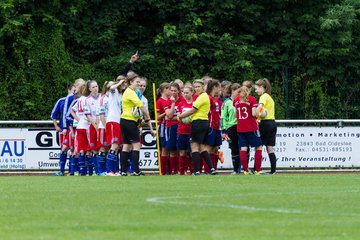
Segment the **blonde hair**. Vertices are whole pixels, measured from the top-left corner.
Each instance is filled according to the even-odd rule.
[[[248,80],[244,81],[242,84],[242,86],[245,86],[248,87],[251,91],[253,87],[253,82]]]
[[[248,100],[248,98],[250,94],[250,89],[245,86],[241,86],[240,89],[239,94],[241,101],[247,102]]]

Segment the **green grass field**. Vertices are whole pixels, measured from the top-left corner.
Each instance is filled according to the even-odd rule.
[[[229,175],[207,176],[182,176],[108,177],[60,177],[32,176],[0,177],[0,239],[7,239],[360,239],[360,174],[279,174],[272,176],[235,176]]]

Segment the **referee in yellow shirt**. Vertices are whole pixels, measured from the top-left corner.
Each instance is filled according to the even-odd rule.
[[[209,127],[209,122],[208,117],[210,110],[210,100],[208,95],[205,91],[204,87],[204,82],[202,79],[198,79],[193,82],[193,86],[198,97],[196,99],[193,103],[193,108],[179,115],[178,116],[180,122],[182,118],[187,117],[191,115],[191,120],[192,124],[190,132],[190,144],[192,153],[192,157],[194,165],[194,175],[200,175],[199,168],[199,164],[202,156],[209,168],[212,175],[216,175],[216,171],[213,166],[211,160],[210,156],[207,150],[207,139]]]
[[[265,78],[255,81],[255,91],[260,97],[257,110],[259,112],[261,108],[265,108],[267,111],[266,117],[262,118],[259,124],[259,128],[262,142],[262,144],[266,146],[266,150],[268,154],[270,162],[271,168],[270,174],[276,174],[276,158],[273,147],[275,146],[276,142],[277,125],[275,121],[275,106],[274,101],[270,95],[271,93],[271,86],[269,80]]]
[[[120,121],[120,126],[122,134],[123,142],[123,149],[120,155],[121,167],[121,176],[127,176],[128,162],[131,148],[133,152],[134,171],[133,176],[137,176],[144,175],[140,172],[139,165],[139,157],[141,145],[140,142],[140,135],[138,125],[139,116],[134,116],[133,112],[133,108],[136,107],[140,108],[145,118],[145,123],[148,123],[152,135],[155,136],[155,134],[152,128],[151,121],[149,114],[146,108],[141,101],[137,95],[135,91],[139,87],[141,79],[136,74],[127,79],[128,87],[125,91],[122,97],[122,113]]]

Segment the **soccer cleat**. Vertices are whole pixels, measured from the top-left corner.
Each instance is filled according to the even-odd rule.
[[[254,175],[265,175],[264,172],[260,171],[256,171],[255,170]]]
[[[145,174],[141,172],[137,173],[135,172],[130,175],[132,176],[145,176]]]
[[[64,173],[60,171],[56,173],[51,176],[64,176]]]
[[[103,173],[99,173],[98,176],[107,176],[107,173],[105,172],[101,172]]]
[[[273,175],[277,174],[276,170],[275,172],[270,172],[267,174],[272,175]]]
[[[127,173],[125,172],[121,172],[120,175],[123,176],[127,176]]]
[[[193,173],[190,175],[196,176],[200,175],[200,172],[198,171]]]
[[[116,176],[116,174],[112,171],[108,172],[110,173],[106,173],[106,176]]]
[[[79,176],[79,172],[75,171],[77,172],[74,172],[74,176]]]
[[[213,167],[210,171],[210,174],[213,175],[217,175],[217,173],[215,169]]]
[[[243,175],[249,175],[249,172],[247,171],[243,171]]]
[[[231,175],[235,175],[239,174],[235,171],[234,171],[229,174]]]

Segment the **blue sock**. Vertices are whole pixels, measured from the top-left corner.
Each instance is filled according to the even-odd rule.
[[[80,171],[79,166],[79,158],[77,157],[75,157],[75,165],[74,170],[75,172],[79,172]]]
[[[65,169],[66,162],[67,158],[67,152],[61,152],[60,157],[59,163],[60,165],[60,171],[64,173]]]
[[[95,174],[99,174],[98,167],[98,165],[97,154],[93,153],[91,155],[91,159],[92,165],[94,169]]]
[[[114,168],[115,166],[116,172],[118,172],[120,171],[120,158],[119,154],[116,154],[116,163],[113,164],[115,164]]]
[[[75,158],[72,154],[69,159],[70,164],[69,167],[69,171],[71,175],[73,175],[75,171]]]
[[[93,174],[93,169],[94,171],[93,164],[91,156],[86,156],[86,164],[88,172],[88,173],[91,177]]]
[[[128,167],[129,165],[128,170],[131,174],[132,173],[134,172],[134,166],[133,155],[133,151],[132,151],[128,154],[130,154],[129,157],[129,163]]]
[[[106,170],[106,153],[104,152],[99,152],[99,154],[97,156],[98,170],[98,174],[101,173],[105,172]]]
[[[78,161],[79,167],[79,169],[81,176],[85,176],[87,172],[86,160],[85,153],[81,153],[80,152]]]
[[[111,150],[110,150],[106,158],[107,170],[107,172],[111,172],[110,171],[116,172],[116,168],[117,154],[115,151]]]

